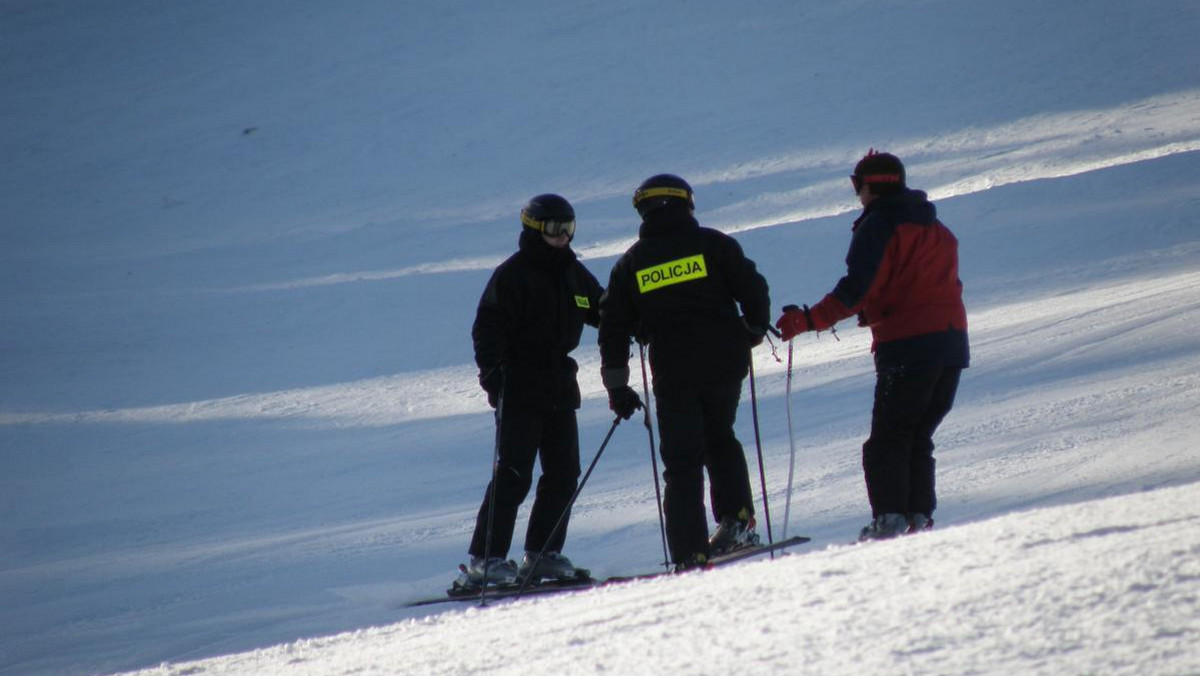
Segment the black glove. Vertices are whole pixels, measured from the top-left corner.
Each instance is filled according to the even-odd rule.
[[[610,409],[621,418],[625,420],[630,419],[635,412],[643,407],[642,401],[636,392],[628,385],[608,390]]]
[[[743,317],[742,322],[749,334],[748,343],[751,348],[761,345],[764,340],[767,331],[766,327],[750,323]]]
[[[486,391],[488,404],[493,408],[498,407],[499,396],[504,384],[504,373],[502,368],[497,366],[492,368],[485,373],[481,373],[479,380],[481,387]]]

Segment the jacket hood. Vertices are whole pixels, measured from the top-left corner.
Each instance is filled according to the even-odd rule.
[[[880,196],[865,207],[862,213],[854,223],[854,230],[869,215],[876,213],[887,213],[893,218],[900,222],[916,223],[928,225],[937,220],[936,206],[928,200],[927,193],[921,190],[906,189]]]
[[[639,231],[639,237],[667,235],[691,228],[699,228],[699,223],[688,208],[680,206],[661,209],[655,211],[645,217]]]

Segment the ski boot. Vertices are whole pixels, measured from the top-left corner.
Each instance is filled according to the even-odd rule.
[[[874,518],[871,523],[862,529],[858,541],[883,540],[890,539],[908,532],[909,528],[909,522],[905,515],[897,513],[886,513]]]
[[[934,525],[934,521],[929,515],[922,513],[916,513],[907,515],[908,526],[906,534],[912,534],[924,531],[932,530]]]
[[[709,540],[709,547],[711,555],[715,557],[749,546],[759,545],[760,540],[755,529],[756,524],[748,509],[743,508],[736,517],[725,517],[721,519],[716,530]]]
[[[546,552],[537,562],[537,552],[526,552],[517,574],[521,580],[531,577],[531,582],[536,583],[542,579],[565,580],[586,580],[591,578],[589,570],[575,567],[567,557],[558,552]],[[536,560],[536,570],[533,568]]]
[[[515,562],[501,558],[494,557],[485,561],[482,557],[472,557],[470,565],[459,565],[460,574],[453,584],[451,591],[464,591],[481,589],[485,584],[489,586],[504,586],[516,584],[518,573]]]
[[[696,553],[686,557],[675,563],[671,571],[674,574],[680,574],[698,570],[703,570],[710,567],[709,557],[702,553]]]

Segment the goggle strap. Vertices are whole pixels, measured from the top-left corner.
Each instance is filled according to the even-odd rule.
[[[533,218],[524,212],[521,212],[521,220],[524,225],[533,229],[539,232],[543,232],[544,228],[544,223]]]
[[[648,198],[662,196],[671,197],[675,197],[683,199],[689,199],[690,195],[688,191],[680,188],[664,187],[655,187],[637,191],[633,197],[633,203],[635,207],[640,202]]]

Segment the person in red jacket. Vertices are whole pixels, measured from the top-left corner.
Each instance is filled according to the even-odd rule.
[[[938,219],[935,208],[924,192],[907,188],[904,164],[895,155],[871,151],[857,163],[851,181],[864,210],[854,223],[852,239],[846,259],[847,272],[828,295],[810,309],[788,306],[775,324],[786,341],[805,331],[822,331],[857,313],[860,325],[871,327],[877,376],[870,434],[862,449],[864,475],[873,521],[861,531],[860,540],[883,539],[932,527],[936,502],[933,434],[953,404],[962,370],[970,365],[966,314],[958,268],[957,239]]]

